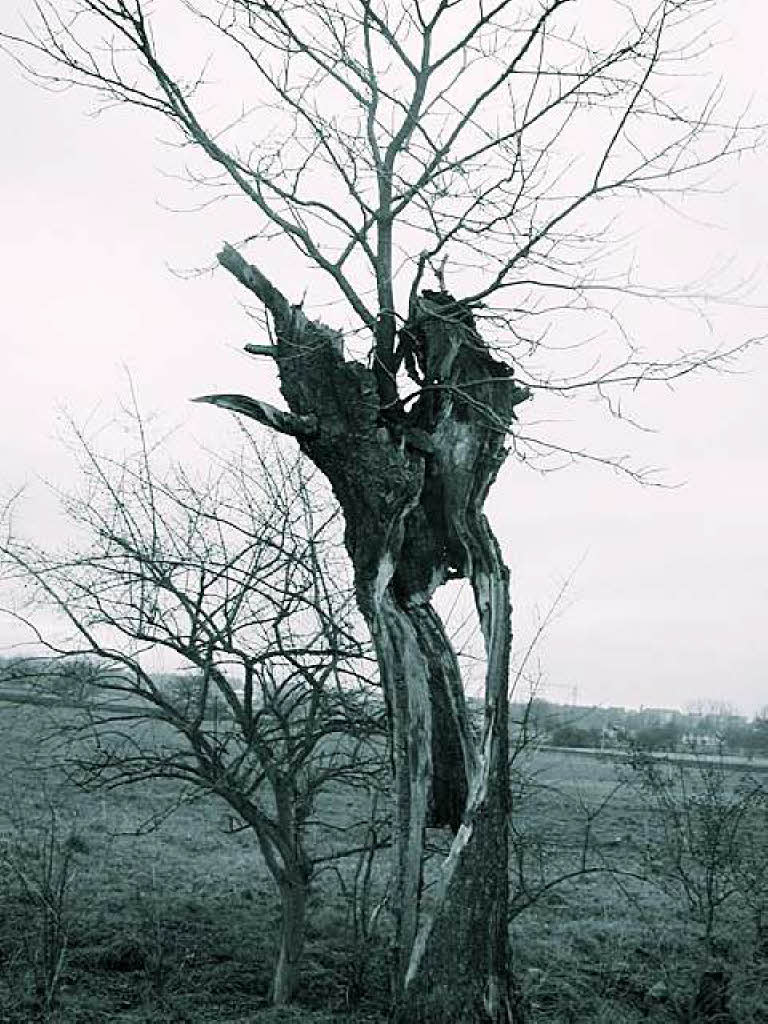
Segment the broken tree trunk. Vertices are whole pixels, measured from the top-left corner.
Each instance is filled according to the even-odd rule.
[[[394,835],[395,995],[399,1014],[410,1021],[446,1020],[510,1022],[515,1020],[508,975],[507,918],[507,817],[509,804],[507,714],[510,618],[507,569],[482,510],[486,495],[505,457],[505,438],[517,405],[528,393],[515,383],[510,367],[492,357],[476,330],[471,311],[445,293],[423,292],[400,335],[408,368],[420,374],[421,389],[409,411],[383,404],[374,373],[358,362],[344,360],[339,334],[306,318],[261,273],[227,245],[218,260],[264,303],[274,322],[276,342],[269,354],[276,360],[288,413],[240,395],[207,396],[201,400],[242,413],[296,438],[303,451],[328,478],[345,516],[345,543],[354,567],[356,598],[374,641],[391,723],[394,770]],[[484,723],[479,744],[470,725],[456,657],[430,599],[442,582],[469,578],[485,643],[487,661]],[[428,916],[421,913],[420,896],[425,825],[449,825],[455,834],[435,904]]]

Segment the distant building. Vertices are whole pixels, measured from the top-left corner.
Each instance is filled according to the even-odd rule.
[[[695,732],[686,732],[681,737],[681,745],[686,749],[694,750],[698,748],[711,749],[719,748],[721,744],[720,738],[716,735],[711,733],[697,731]]]

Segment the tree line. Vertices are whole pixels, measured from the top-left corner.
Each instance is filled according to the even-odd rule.
[[[763,709],[750,718],[736,713],[727,705],[714,705],[703,702],[699,710],[655,709],[632,710],[621,707],[576,707],[535,698],[528,704],[514,704],[511,709],[513,720],[524,721],[540,740],[553,746],[598,749],[618,749],[631,743],[649,751],[706,751],[751,756],[768,756],[768,709]]]

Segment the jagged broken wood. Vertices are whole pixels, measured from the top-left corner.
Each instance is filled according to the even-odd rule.
[[[192,401],[211,404],[252,418],[264,425],[283,433],[297,437],[302,436],[311,436],[317,432],[317,417],[310,415],[299,416],[279,409],[266,402],[252,399],[246,396],[233,394],[199,396]]]
[[[244,346],[244,350],[249,354],[260,356],[265,356],[271,358],[275,358],[277,354],[277,348],[273,345],[260,345],[249,343]]]

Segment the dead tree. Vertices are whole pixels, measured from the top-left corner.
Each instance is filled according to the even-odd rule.
[[[172,48],[158,45],[174,29],[141,0],[70,0],[71,18],[52,0],[35,0],[41,17],[33,27],[0,35],[16,60],[48,86],[74,82],[164,116],[209,169],[186,164],[200,188],[231,188],[251,201],[256,221],[244,230],[263,247],[256,267],[228,245],[218,259],[262,304],[271,338],[246,349],[274,360],[287,410],[234,393],[201,398],[291,435],[329,480],[344,512],[357,601],[372,633],[389,708],[395,769],[395,994],[407,1020],[514,1020],[507,942],[507,692],[510,637],[508,572],[482,507],[507,453],[507,438],[521,454],[589,454],[513,429],[515,407],[536,389],[552,396],[595,394],[618,416],[617,388],[650,380],[668,380],[728,360],[740,349],[643,354],[621,329],[610,338],[587,329],[578,366],[547,350],[547,331],[565,315],[605,311],[617,323],[610,299],[617,289],[644,298],[663,292],[599,269],[616,198],[696,189],[704,171],[754,145],[754,135],[716,114],[718,87],[702,96],[672,95],[668,75],[695,66],[707,49],[701,0],[600,1],[589,8],[565,0],[469,2],[348,0],[186,0],[177,7],[221,45],[227,84],[242,70],[255,110],[198,103],[196,93],[207,88],[205,72],[177,71]],[[469,724],[456,658],[431,601],[436,589],[452,578],[470,581],[487,654],[484,724],[478,738]],[[279,247],[324,279],[347,310],[336,323],[317,323],[264,270]],[[427,916],[420,909],[421,855],[426,824],[449,825],[456,833],[435,904]],[[371,366],[343,354],[362,336]],[[446,256],[456,277],[455,296],[446,291]],[[432,267],[440,290],[423,290],[424,273]],[[638,476],[620,460],[602,460]]]
[[[507,1013],[507,839],[508,789],[507,694],[511,633],[508,571],[483,511],[484,500],[506,455],[505,440],[517,406],[529,393],[515,382],[510,366],[492,357],[475,328],[470,309],[443,292],[419,297],[403,330],[406,344],[418,345],[424,384],[409,411],[398,414],[383,408],[374,372],[341,356],[334,331],[310,321],[232,247],[221,252],[219,261],[265,304],[275,323],[275,357],[290,415],[243,396],[221,395],[198,399],[244,414],[296,437],[302,449],[328,478],[346,517],[345,543],[353,563],[357,601],[374,639],[391,721],[395,769],[396,975],[402,982],[410,1008],[430,1019],[430,1012],[466,1011],[468,993],[479,1015],[490,998],[494,1017]],[[485,720],[479,745],[472,734],[455,655],[430,599],[445,580],[460,578],[471,583],[487,654]],[[456,834],[434,913],[420,927],[419,906],[425,825],[449,825]]]

